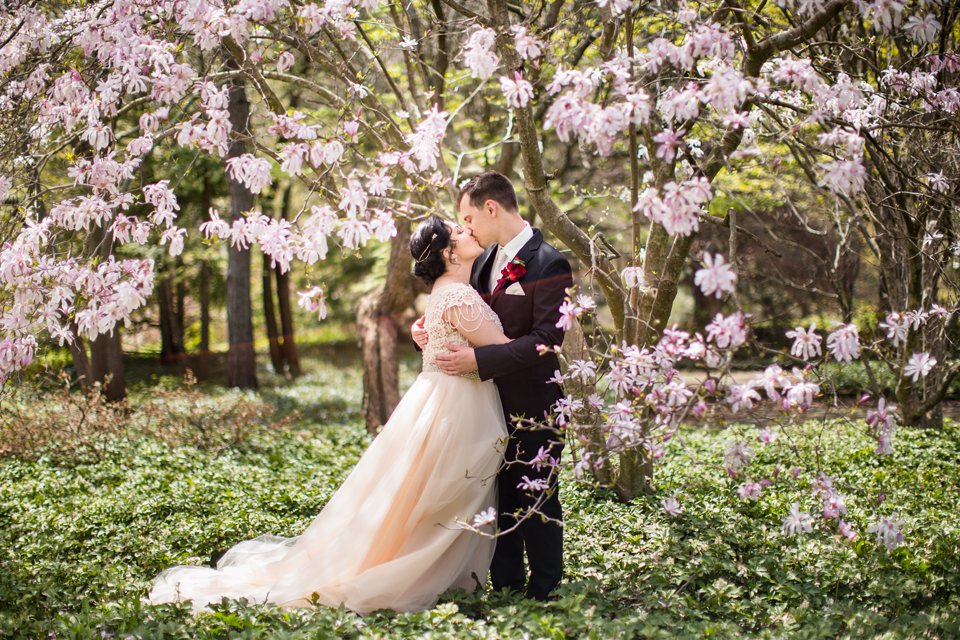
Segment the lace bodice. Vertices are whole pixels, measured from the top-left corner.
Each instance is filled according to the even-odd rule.
[[[468,340],[461,335],[452,323],[445,318],[455,319],[458,324],[469,331],[479,328],[484,320],[492,322],[502,330],[502,324],[494,311],[487,305],[473,288],[466,284],[453,283],[432,291],[426,305],[425,318],[425,327],[429,340],[423,352],[423,371],[440,372],[435,362],[436,355],[445,351],[447,344],[471,346]],[[461,376],[479,380],[477,371]]]

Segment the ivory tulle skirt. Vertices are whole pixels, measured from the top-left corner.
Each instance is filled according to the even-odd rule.
[[[307,606],[314,593],[322,604],[335,607],[342,605],[361,614],[384,608],[407,612],[432,607],[440,593],[454,587],[470,591],[486,581],[495,541],[458,526],[457,521],[470,521],[476,513],[495,505],[496,474],[502,460],[506,429],[495,384],[430,372],[421,373],[351,473],[304,533],[294,538],[263,536],[234,545],[219,561],[216,568],[178,565],[158,575],[148,597],[152,603],[192,600],[195,612],[222,598],[246,598],[251,602],[268,602],[287,607]]]

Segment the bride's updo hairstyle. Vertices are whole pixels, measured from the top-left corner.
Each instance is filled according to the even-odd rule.
[[[451,231],[447,224],[436,215],[432,215],[420,225],[412,235],[410,241],[411,254],[415,261],[414,268],[414,275],[422,279],[428,286],[432,286],[435,281],[446,272],[446,265],[442,253],[451,243]]]

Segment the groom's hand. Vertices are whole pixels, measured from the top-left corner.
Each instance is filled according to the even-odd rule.
[[[457,376],[477,371],[477,363],[474,349],[470,347],[448,343],[445,348],[449,351],[436,355],[436,364],[445,374]]]
[[[421,315],[414,323],[411,327],[411,334],[414,341],[421,350],[425,349],[429,341],[428,334],[424,327],[425,318]]]

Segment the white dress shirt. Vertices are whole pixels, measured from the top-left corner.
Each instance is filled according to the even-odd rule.
[[[533,231],[529,224],[525,223],[522,230],[504,246],[498,248],[493,267],[490,274],[489,289],[492,292],[501,276],[501,271],[510,261],[514,259],[520,250],[533,236]]]

